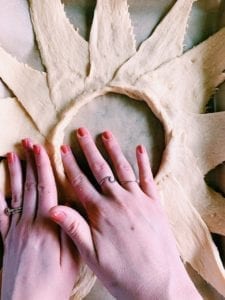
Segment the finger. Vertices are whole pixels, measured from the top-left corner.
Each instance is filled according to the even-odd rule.
[[[140,186],[144,193],[145,193],[150,197],[153,199],[158,199],[158,195],[156,186],[154,181],[153,176],[150,165],[149,158],[147,154],[147,152],[144,146],[143,145],[139,145],[136,150],[136,154],[139,171]]]
[[[33,220],[35,216],[36,212],[37,200],[37,176],[35,172],[35,165],[33,151],[33,144],[30,139],[24,139],[23,141],[22,139],[22,144],[25,151],[26,157],[26,175],[24,189],[24,196],[23,207],[22,218]]]
[[[120,186],[119,185],[114,179],[114,177],[113,172],[100,153],[95,144],[87,129],[83,128],[79,128],[77,132],[77,134],[78,140],[84,153],[89,165],[91,170],[97,181],[101,187],[104,192],[112,192],[118,190]]]
[[[135,175],[132,168],[127,160],[123,154],[121,149],[117,141],[113,135],[110,131],[105,131],[102,135],[102,139],[105,147],[111,159],[115,169],[117,175],[120,182],[123,187],[127,189],[133,191],[131,190],[137,189],[138,185],[137,184]]]
[[[5,199],[1,192],[0,193],[0,230],[3,241],[7,235],[9,229],[10,223],[9,217],[10,216],[6,215],[5,210],[7,208],[7,204]]]
[[[94,242],[92,238],[91,230],[88,224],[82,216],[77,212],[71,208],[63,206],[56,206],[49,211],[49,215],[51,219],[61,226],[61,227],[70,237],[76,246],[81,256],[87,264],[91,264],[95,261],[96,257],[95,251]]]
[[[7,159],[9,171],[10,178],[11,192],[12,193],[11,206],[13,208],[17,208],[22,206],[23,183],[22,173],[22,169],[20,161],[18,157],[15,153],[11,152],[7,154]],[[12,215],[12,222],[16,222],[17,223],[21,215],[17,213]]]
[[[64,168],[66,174],[69,181],[72,186],[75,193],[79,201],[85,206],[86,206],[88,202],[93,202],[101,200],[99,198],[99,194],[88,180],[87,178],[80,169],[74,157],[70,147],[67,145],[62,145],[61,148],[61,155]]]
[[[34,145],[33,148],[38,179],[38,204],[37,215],[39,215],[43,216],[47,215],[50,208],[56,205],[57,205],[57,192],[56,187],[55,180],[49,158],[47,153],[43,147],[39,145]]]

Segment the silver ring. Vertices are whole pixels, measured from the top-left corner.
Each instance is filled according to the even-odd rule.
[[[132,180],[120,181],[121,184],[136,183],[139,184],[139,182],[136,178],[135,180]]]
[[[5,210],[5,214],[8,216],[13,215],[17,213],[21,213],[22,211],[22,207],[19,207],[15,208],[6,208]]]
[[[116,179],[114,177],[110,176],[106,176],[100,180],[99,183],[100,187],[104,182],[105,184],[105,181],[107,181],[111,183],[117,182],[116,181]]]

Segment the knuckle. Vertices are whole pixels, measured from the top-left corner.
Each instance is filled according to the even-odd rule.
[[[51,194],[51,190],[45,185],[41,183],[39,183],[37,188],[40,195],[41,194]]]
[[[142,184],[146,185],[153,184],[154,184],[154,180],[149,176],[144,176],[142,179]]]
[[[22,197],[22,193],[20,192],[13,191],[12,196],[12,202],[13,206],[16,206],[18,203],[18,206],[21,202]]]
[[[96,173],[100,173],[104,174],[104,172],[105,172],[107,168],[105,162],[96,162],[92,164],[91,165],[91,169],[94,170],[92,171]]]
[[[28,180],[27,182],[26,180],[24,187],[24,191],[28,192],[33,191],[36,189],[36,182]]]
[[[81,174],[79,174],[75,176],[70,179],[71,185],[74,187],[81,186],[85,180],[85,176],[84,175],[80,173]]]
[[[121,161],[117,163],[117,167],[116,167],[119,173],[120,172],[130,172],[132,170],[130,166],[127,162]]]

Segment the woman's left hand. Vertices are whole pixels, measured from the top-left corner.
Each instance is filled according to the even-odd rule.
[[[15,208],[22,207],[22,211],[8,215],[4,212],[7,208],[7,204],[3,196],[0,194],[0,228],[4,244],[4,249],[2,281],[1,299],[7,300],[12,299],[21,300],[27,299],[38,300],[42,299],[57,300],[69,299],[71,292],[79,271],[79,258],[76,250],[69,239],[60,229],[56,224],[49,220],[48,215],[49,209],[57,205],[57,192],[54,177],[48,156],[44,148],[38,145],[33,146],[30,140],[28,139],[22,141],[26,152],[27,163],[25,181],[24,185],[20,161],[18,157],[14,152],[7,155],[10,176],[12,195],[11,208]]]

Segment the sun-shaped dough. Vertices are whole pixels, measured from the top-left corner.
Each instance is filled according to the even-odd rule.
[[[225,211],[224,198],[209,188],[204,181],[204,177],[207,172],[225,160],[225,112],[210,114],[201,114],[206,104],[218,85],[224,81],[225,57],[225,29],[221,30],[206,41],[183,54],[183,42],[189,14],[194,0],[178,0],[150,37],[136,50],[135,42],[126,0],[97,0],[89,43],[84,40],[68,21],[60,0],[31,0],[30,4],[32,20],[42,59],[47,72],[40,72],[19,62],[2,48],[0,48],[0,77],[13,92],[16,98],[0,99],[0,155],[4,156],[7,151],[17,148],[16,143],[25,136],[32,136],[35,141],[47,144],[58,179],[62,189],[66,184],[58,148],[64,139],[64,130],[81,107],[99,96],[111,92],[125,94],[136,100],[144,100],[164,125],[166,146],[160,168],[156,180],[164,207],[167,213],[184,263],[189,262],[194,269],[221,294],[225,296],[225,272],[217,249],[209,232],[225,235]],[[74,291],[74,299],[81,299],[88,293],[94,281],[91,272],[84,267]],[[5,182],[3,161],[0,163],[2,189]],[[7,123],[7,130],[3,129]]]

